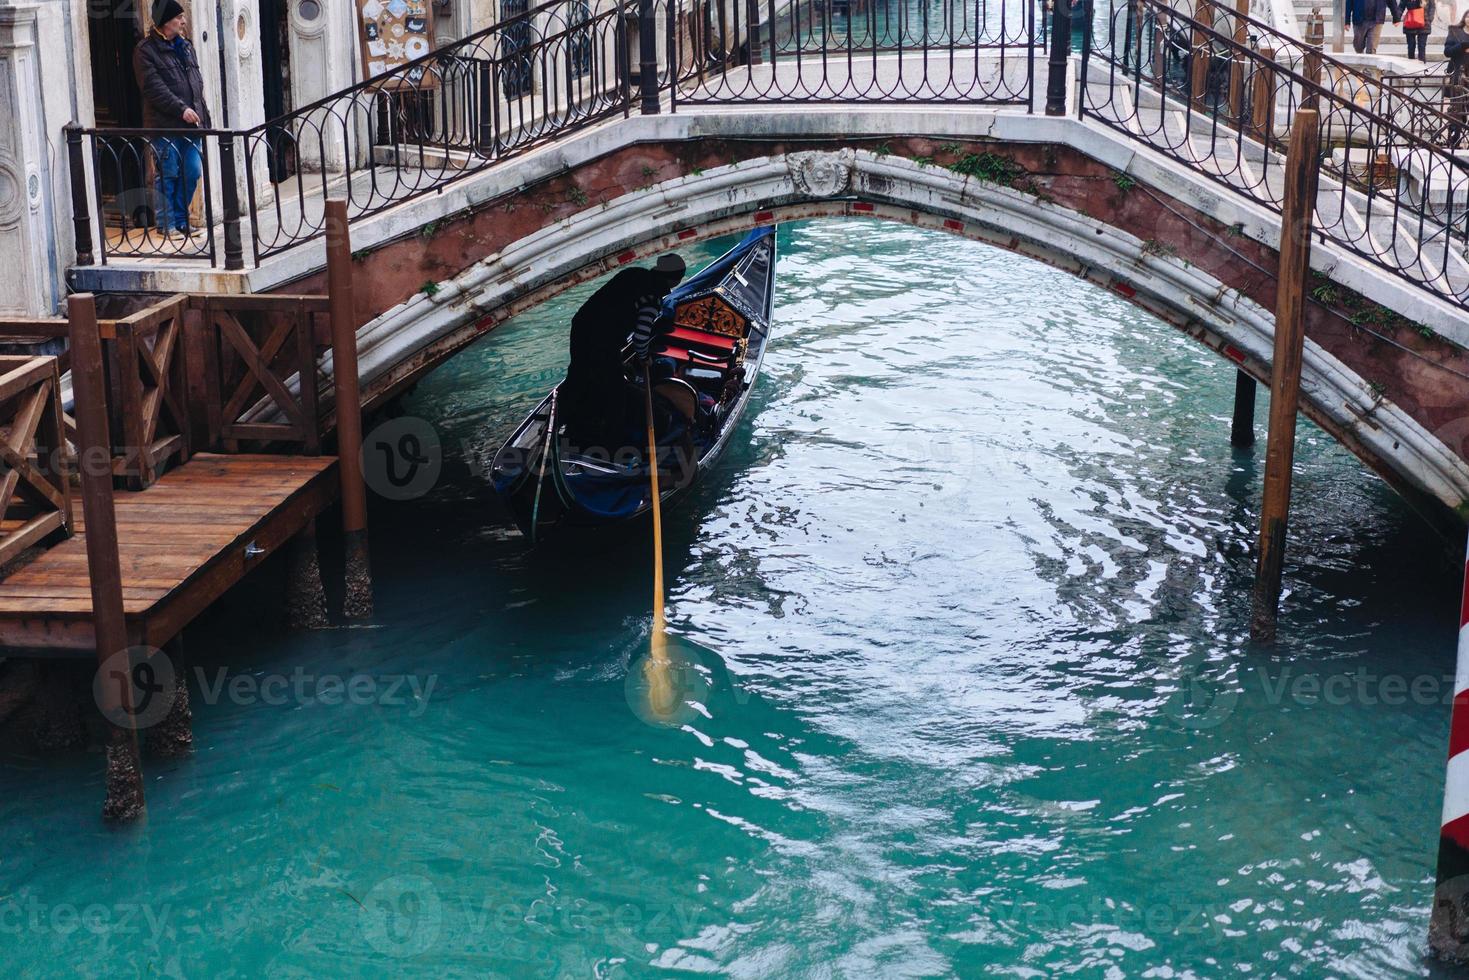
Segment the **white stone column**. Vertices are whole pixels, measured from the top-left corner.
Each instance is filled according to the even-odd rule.
[[[289,43],[291,104],[299,109],[352,85],[360,76],[357,65],[358,33],[355,0],[288,0]],[[313,127],[313,141],[302,141],[300,162],[307,168],[322,165],[320,149],[314,142],[316,126],[328,134],[325,165],[328,170],[340,170],[345,162],[341,122],[325,113],[317,113],[302,121]]]
[[[260,38],[262,29],[273,29],[275,25],[261,25],[258,8],[254,0],[216,0],[223,29],[218,35],[225,55],[224,93],[229,105],[229,129],[241,131],[258,126],[265,121],[262,59]],[[245,140],[236,143],[234,150],[237,167],[237,190],[242,216],[248,212],[252,182],[257,206],[273,200],[274,187],[270,180],[269,167],[264,142]],[[248,225],[242,225],[246,254],[250,251]]]
[[[64,167],[65,147],[59,128],[54,141],[48,140],[38,48],[37,4],[0,6],[0,256],[4,256],[5,272],[0,277],[0,313],[28,316],[49,315],[55,311],[61,292],[56,270],[60,261],[54,227],[52,166],[46,150],[49,141],[55,143],[59,151],[52,159]]]

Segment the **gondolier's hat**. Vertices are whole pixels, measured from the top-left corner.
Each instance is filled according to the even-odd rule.
[[[686,271],[686,264],[684,259],[676,253],[669,253],[659,257],[656,262],[654,268],[656,272],[681,279]]]
[[[160,26],[185,12],[178,0],[160,0],[153,6],[152,21],[155,26]]]

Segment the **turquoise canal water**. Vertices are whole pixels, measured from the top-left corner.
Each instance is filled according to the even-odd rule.
[[[644,723],[624,680],[649,631],[649,549],[640,537],[611,537],[586,554],[527,549],[485,494],[491,452],[563,367],[563,324],[586,288],[511,323],[424,382],[402,409],[433,424],[445,446],[443,474],[424,497],[372,503],[376,628],[293,634],[279,626],[279,570],[262,572],[190,631],[197,753],[185,762],[149,764],[147,824],[117,833],[99,826],[100,758],[7,759],[0,771],[0,956],[12,976],[658,976],[684,972],[744,977],[1421,976],[1446,738],[1458,581],[1441,541],[1357,461],[1308,423],[1302,430],[1281,645],[1266,651],[1247,644],[1250,555],[1264,449],[1236,453],[1226,444],[1233,375],[1225,362],[1113,296],[1030,261],[955,238],[875,223],[811,223],[782,230],[777,335],[733,450],[667,523],[670,624],[698,660],[701,705],[674,728]],[[356,697],[318,683],[358,683]]]

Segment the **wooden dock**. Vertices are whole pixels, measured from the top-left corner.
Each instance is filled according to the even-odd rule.
[[[114,318],[100,318],[95,296],[71,295],[66,319],[0,320],[0,658],[96,658],[92,696],[108,725],[105,818],[133,819],[145,812],[139,730],[151,726],[149,742],[172,754],[192,746],[187,682],[171,670],[164,688],[148,687],[140,702],[166,704],[167,715],[140,725],[134,696],[165,646],[176,656],[183,628],[281,546],[293,542],[286,607],[295,626],[319,627],[328,623],[314,533],[318,515],[340,498],[344,546],[344,618],[372,615],[350,247],[344,201],[327,201],[328,296],[173,294]],[[339,455],[323,454],[323,445],[334,437]]]
[[[114,495],[123,606],[130,645],[162,647],[194,617],[330,505],[337,495],[336,458],[330,456],[197,454],[145,490]],[[35,555],[0,580],[0,644],[8,655],[95,657],[97,644],[83,518],[76,514],[71,537]]]

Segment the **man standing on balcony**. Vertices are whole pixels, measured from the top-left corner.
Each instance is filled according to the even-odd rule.
[[[1390,11],[1394,25],[1401,21],[1400,11],[1394,0],[1345,0],[1345,24],[1353,27],[1353,48],[1358,53],[1375,54],[1378,41],[1387,15]]]
[[[186,17],[178,0],[159,0],[153,10],[153,30],[134,48],[134,72],[143,96],[143,123],[149,129],[185,130],[210,127],[210,120],[205,102],[202,76],[194,48],[185,37]],[[165,236],[174,233],[189,237],[188,209],[201,173],[201,137],[181,134],[153,137],[151,141],[156,161],[158,210],[154,223]]]

